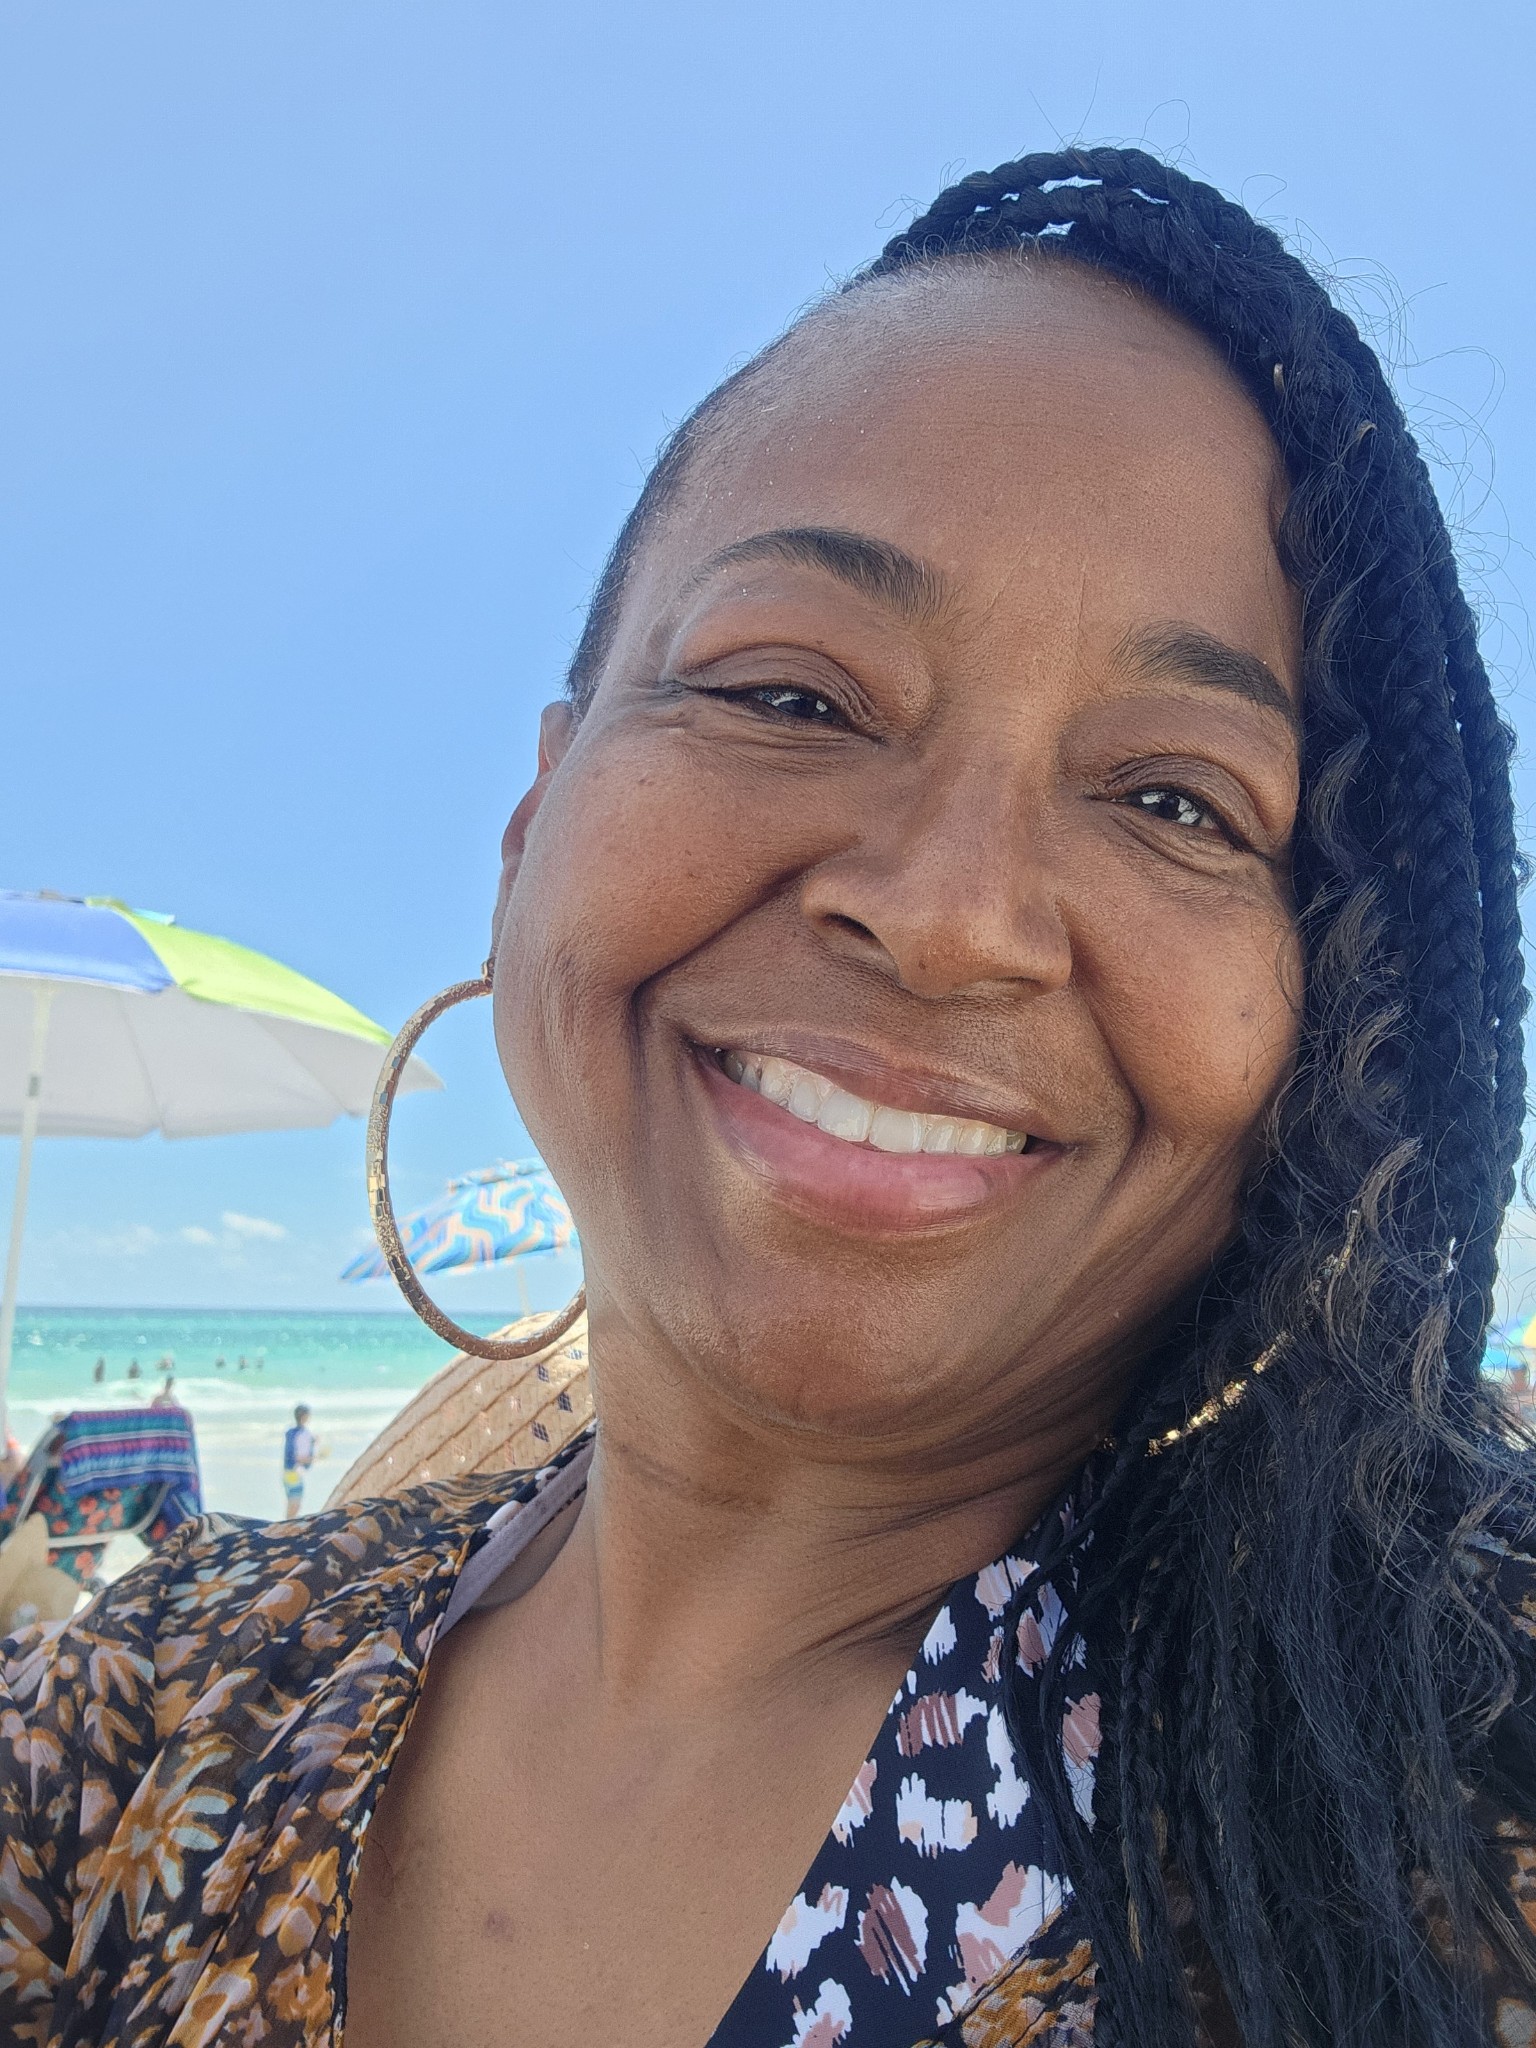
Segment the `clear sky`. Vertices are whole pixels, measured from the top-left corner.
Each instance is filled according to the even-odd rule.
[[[389,1024],[483,958],[501,825],[530,774],[537,708],[555,693],[599,562],[668,423],[829,281],[861,262],[947,178],[1065,138],[1151,142],[1239,196],[1348,278],[1437,454],[1511,711],[1531,752],[1536,726],[1528,616],[1536,591],[1536,293],[1529,152],[1536,32],[1531,0],[1323,0],[981,5],[972,0],[662,0],[526,6],[515,0],[0,0],[0,885],[116,895],[277,954]],[[366,1231],[358,1125],[186,1144],[61,1141],[39,1147],[22,1299],[36,1303],[357,1305],[333,1275]],[[400,1113],[401,1199],[425,1199],[450,1174],[520,1149],[480,1007],[448,1020],[429,1047],[449,1089]],[[503,1276],[443,1290],[460,1307],[510,1300]],[[8,1201],[15,1141],[0,1142],[0,1215]]]

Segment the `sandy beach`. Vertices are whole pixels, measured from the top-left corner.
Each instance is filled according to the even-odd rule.
[[[280,1474],[283,1435],[300,1400],[310,1406],[319,1454],[304,1495],[306,1512],[320,1507],[347,1466],[453,1352],[406,1313],[44,1310],[25,1313],[18,1324],[9,1406],[11,1431],[28,1451],[55,1417],[74,1409],[146,1407],[165,1380],[160,1361],[170,1359],[174,1398],[190,1412],[196,1431],[206,1507],[230,1514],[277,1520],[285,1509]],[[103,1379],[94,1378],[98,1359],[105,1363]],[[505,1318],[477,1318],[486,1328]]]

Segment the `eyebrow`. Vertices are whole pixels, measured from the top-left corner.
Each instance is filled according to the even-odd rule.
[[[775,560],[824,572],[915,622],[931,619],[943,609],[950,595],[946,579],[930,565],[894,544],[848,529],[806,526],[766,530],[734,542],[707,559],[689,581],[694,586],[720,571],[758,561]],[[1233,693],[1281,717],[1293,731],[1300,731],[1300,715],[1292,698],[1262,658],[1232,646],[1200,628],[1175,621],[1130,630],[1117,648],[1117,660],[1152,677],[1170,677]]]
[[[934,568],[895,545],[851,530],[806,526],[764,531],[731,544],[708,559],[690,581],[695,585],[718,571],[758,561],[775,560],[820,570],[911,620],[920,621],[937,615],[949,597],[947,582]]]
[[[1233,693],[1281,717],[1293,731],[1300,731],[1300,717],[1296,704],[1265,661],[1253,654],[1233,647],[1206,631],[1176,621],[1132,630],[1119,644],[1117,660],[1152,677],[1170,677]]]

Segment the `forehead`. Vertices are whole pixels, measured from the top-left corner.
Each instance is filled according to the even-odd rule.
[[[1286,489],[1278,451],[1257,408],[1205,338],[1128,287],[1072,263],[945,263],[867,287],[813,316],[735,389],[706,427],[635,559],[619,634],[625,640],[656,616],[715,553],[759,532],[816,525],[875,535],[929,562],[974,616],[1059,611],[1068,585],[1121,628],[1138,614],[1186,616],[1207,630],[1252,642],[1294,638],[1294,609],[1273,544]]]

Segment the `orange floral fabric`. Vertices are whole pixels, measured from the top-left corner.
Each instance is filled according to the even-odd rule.
[[[507,1476],[460,1481],[286,1525],[195,1523],[74,1621],[32,1629],[6,1643],[0,1683],[0,2041],[32,2048],[328,2048],[340,2038],[336,1986],[348,1891],[369,1812],[410,1716],[433,1632],[489,1512],[509,1495]]]

